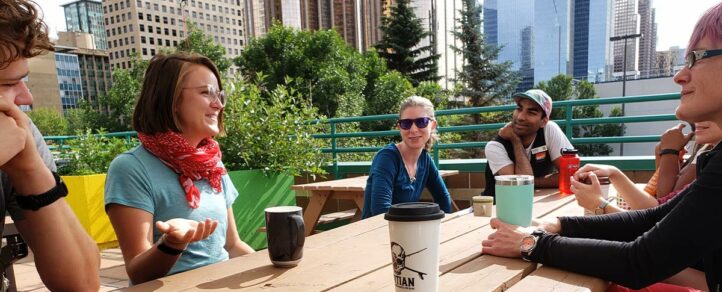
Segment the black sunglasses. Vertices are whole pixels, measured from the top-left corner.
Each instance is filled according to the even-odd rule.
[[[411,129],[413,123],[414,124],[415,124],[417,128],[426,128],[432,120],[432,118],[428,117],[420,117],[422,118],[410,119],[402,119],[398,120],[398,124],[401,129],[407,130]]]
[[[715,56],[722,55],[722,49],[716,49],[714,50],[704,50],[692,51],[686,55],[685,60],[685,65],[689,68],[691,69],[697,61],[707,58]]]

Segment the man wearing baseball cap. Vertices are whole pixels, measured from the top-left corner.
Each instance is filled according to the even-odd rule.
[[[494,175],[510,175],[514,174],[535,176],[535,186],[544,187],[554,187],[558,185],[558,177],[555,173],[559,166],[559,160],[562,148],[573,148],[571,144],[557,124],[549,120],[552,109],[552,100],[547,93],[538,89],[532,89],[522,93],[516,93],[513,97],[517,105],[516,109],[513,111],[512,122],[503,127],[495,138],[486,145],[485,152],[487,160],[487,166],[485,171],[486,185],[484,195],[495,196]]]

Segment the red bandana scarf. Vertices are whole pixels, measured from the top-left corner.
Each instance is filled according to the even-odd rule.
[[[221,153],[218,142],[210,138],[206,138],[200,142],[200,146],[196,148],[188,144],[187,140],[177,133],[170,131],[165,133],[159,133],[152,135],[147,135],[142,133],[138,133],[139,138],[143,146],[179,175],[179,181],[185,192],[186,198],[191,208],[198,208],[200,201],[200,192],[193,183],[195,180],[206,179],[216,192],[222,191],[221,184],[221,176],[226,173],[225,168],[217,165],[221,158]]]

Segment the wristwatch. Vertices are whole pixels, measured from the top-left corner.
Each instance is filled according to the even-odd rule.
[[[543,229],[538,229],[534,231],[529,235],[525,236],[522,240],[521,247],[520,247],[522,258],[526,261],[531,261],[530,259],[531,255],[537,244],[538,240],[545,232]]]
[[[674,149],[662,149],[659,153],[660,156],[664,155],[669,154],[679,155],[679,152],[681,151]]]
[[[16,200],[20,208],[28,210],[36,211],[41,208],[51,204],[60,198],[67,196],[68,190],[66,186],[58,174],[52,171],[53,176],[55,180],[56,184],[53,188],[42,194],[36,195],[15,195]]]
[[[605,208],[609,203],[608,201],[602,198],[601,201],[600,205],[594,210],[594,214],[597,215],[601,215],[605,214]]]

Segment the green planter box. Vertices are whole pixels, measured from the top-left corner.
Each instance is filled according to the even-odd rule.
[[[242,170],[240,171],[229,171],[228,173],[234,185],[239,192],[239,196],[236,200],[233,205],[234,216],[240,238],[256,250],[266,248],[267,246],[265,232],[260,232],[258,229],[265,226],[264,209],[268,207],[288,205],[296,206],[295,193],[289,188],[293,185],[294,179],[292,175],[280,174],[269,177],[265,176],[261,170]]]

